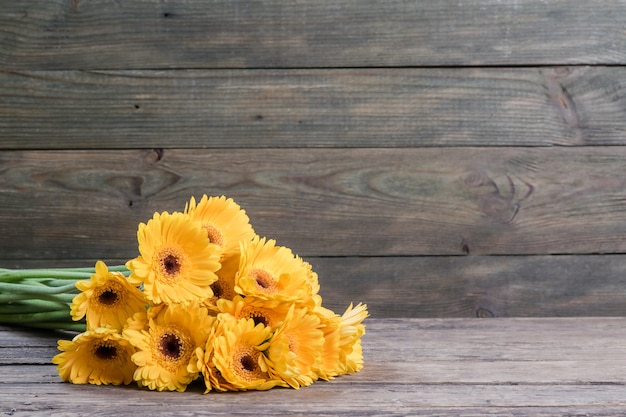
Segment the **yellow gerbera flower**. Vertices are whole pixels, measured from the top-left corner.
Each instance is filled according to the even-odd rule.
[[[216,367],[213,361],[214,353],[215,339],[223,334],[224,327],[221,323],[220,317],[218,317],[215,323],[210,330],[205,347],[196,349],[196,354],[198,358],[197,366],[203,377],[206,389],[205,394],[214,389],[221,392],[237,390],[239,389],[232,385],[222,377],[221,373]]]
[[[224,379],[214,363],[215,342],[216,338],[222,336],[224,331],[223,318],[218,316],[215,324],[211,329],[204,349],[197,348],[198,366],[205,382],[205,394],[213,390],[224,392],[227,391],[239,391],[238,387],[234,386]]]
[[[115,385],[128,384],[133,380],[133,374],[136,368],[135,364],[131,360],[131,356],[134,352],[132,345],[119,334],[115,329],[100,327],[77,335],[72,341],[64,340],[58,340],[58,349],[63,352],[58,354],[51,360],[56,365],[62,379],[76,384],[111,384]]]
[[[225,320],[218,323],[224,328],[216,332],[217,334],[213,341],[212,351],[213,349],[212,364],[231,390],[266,390],[278,385],[285,386],[287,385],[278,379],[272,378],[268,371],[263,352],[269,345],[268,341],[271,336],[272,329],[261,324],[256,325],[252,319],[241,319],[236,321],[232,320]]]
[[[322,379],[329,380],[340,374],[346,373],[346,367],[344,363],[340,361],[340,334],[341,317],[332,311],[319,305],[311,313],[317,314],[320,320],[320,324],[319,329],[323,332],[324,338],[324,343],[321,350],[321,360],[318,367],[314,369],[315,373]]]
[[[84,280],[76,282],[76,287],[82,292],[75,296],[71,304],[71,311],[72,319],[77,321],[86,316],[87,322],[87,330],[108,325],[120,332],[128,318],[137,312],[145,310],[146,302],[144,295],[139,289],[129,283],[125,276],[118,272],[110,272],[104,262],[98,261],[95,266],[95,271],[90,280]]]
[[[292,305],[285,320],[272,337],[268,351],[268,364],[271,374],[283,380],[296,389],[302,386],[308,386],[318,379],[315,369],[320,368],[322,347],[324,343],[324,333],[319,329],[320,319],[316,314],[309,314],[308,309],[304,308],[297,309]]]
[[[283,304],[268,306],[263,303],[262,300],[257,300],[252,297],[242,297],[237,294],[232,301],[223,299],[218,301],[218,311],[224,315],[229,316],[236,320],[243,318],[246,319],[253,319],[255,324],[262,324],[267,327],[275,328],[284,321],[289,311],[289,305]]]
[[[255,235],[255,233],[244,210],[232,199],[224,196],[218,197],[208,197],[205,194],[197,205],[196,200],[192,196],[184,211],[194,220],[198,222],[205,231],[211,242],[220,246],[223,250],[224,256],[229,256],[239,252],[239,241],[250,241]]]
[[[237,273],[235,291],[239,294],[277,303],[296,303],[301,304],[310,303],[317,289],[311,285],[312,281],[310,265],[297,256],[296,257],[288,247],[276,246],[276,241],[263,238],[256,237],[250,242],[242,244],[239,272]]]
[[[246,298],[236,295],[233,300],[221,299],[217,301],[218,323],[228,320],[236,322],[242,319],[252,319],[255,325],[261,324],[267,327],[274,328],[283,322],[289,310],[286,306],[280,305],[270,308],[255,304],[253,299],[249,297]],[[212,389],[219,391],[239,390],[239,387],[233,385],[223,378],[220,372],[215,366],[213,362],[214,342],[216,337],[221,336],[224,331],[224,325],[214,326],[209,336],[204,352],[199,352],[198,357],[201,358],[199,364],[202,373],[204,377],[207,393]]]
[[[155,303],[182,303],[196,300],[200,301],[213,296],[210,285],[217,280],[216,272],[221,266],[219,260],[222,252],[218,245],[211,244],[204,231],[196,227],[196,223],[182,213],[171,213],[154,213],[153,218],[146,224],[140,223],[137,232],[140,256],[127,262],[126,266],[132,272],[129,278],[131,283],[144,285],[144,292],[147,298]]]
[[[363,364],[361,337],[365,332],[365,326],[361,323],[368,316],[366,305],[360,303],[354,308],[351,304],[341,317],[332,311],[319,305],[311,311],[321,319],[319,329],[323,332],[325,340],[321,350],[321,364],[314,370],[321,379],[329,380],[338,375],[362,370]]]
[[[340,330],[340,362],[345,366],[346,372],[356,372],[362,369],[363,363],[361,337],[366,332],[365,327],[362,323],[369,315],[365,304],[360,303],[355,307],[351,304],[341,317]]]
[[[362,348],[362,343],[360,337],[352,344],[350,352],[346,355],[345,359],[346,373],[351,373],[360,371],[363,368],[364,364]]]
[[[131,328],[124,330],[123,335],[138,351],[132,356],[132,360],[138,367],[134,374],[134,378],[140,386],[145,386],[152,390],[184,391],[189,383],[198,377],[199,371],[196,349],[204,347],[215,318],[208,315],[207,309],[191,304],[185,306],[178,304],[156,306],[157,313],[148,312],[148,331]]]

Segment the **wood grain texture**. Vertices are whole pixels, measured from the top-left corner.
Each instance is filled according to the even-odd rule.
[[[363,147],[625,145],[626,71],[623,67],[561,67],[557,68],[439,69],[252,70],[178,71],[36,71],[0,72],[0,149],[180,148]]]
[[[525,317],[626,316],[626,260],[623,255],[589,256],[521,256],[407,257],[308,258],[319,276],[324,303],[335,311],[344,311],[349,302],[366,302],[372,317]]]
[[[626,46],[624,1],[500,0],[440,1],[386,0],[247,1],[239,0],[27,0],[0,3],[0,267],[91,266],[97,258],[117,265],[137,255],[136,226],[157,211],[181,210],[190,195],[228,195],[244,206],[258,234],[274,238],[309,261],[319,275],[324,305],[340,313],[350,302],[367,302],[371,315],[363,341],[365,370],[303,389],[202,396],[200,383],[183,393],[154,393],[132,387],[75,386],[61,382],[51,361],[58,339],[73,335],[0,327],[0,414],[20,416],[222,415],[261,416],[599,416],[624,415],[626,378],[626,176]]]
[[[367,301],[375,317],[431,317],[581,315],[612,316],[625,314],[623,256],[626,251],[626,189],[623,174],[626,163],[626,124],[624,2],[611,0],[589,6],[586,2],[525,0],[510,2],[491,0],[453,1],[345,0],[305,2],[220,0],[127,1],[29,0],[1,4],[0,22],[0,265],[7,266],[74,264],[101,259],[123,261],[136,255],[135,229],[156,211],[182,209],[189,196],[226,194],[244,206],[259,234],[273,238],[313,262],[320,275],[325,299],[338,311],[350,301]]]
[[[321,0],[313,2],[222,0],[169,1],[165,3],[153,0],[126,2],[105,0],[93,1],[30,0],[4,3],[0,15],[0,67],[11,69],[113,69],[146,68],[230,68],[420,66],[595,64],[623,64],[626,58],[626,39],[623,33],[623,17],[626,7],[622,1],[605,1],[589,6],[588,2],[559,0],[547,2],[536,0],[505,2],[494,0],[453,1],[361,0]]]
[[[510,416],[617,415],[626,405],[623,395],[626,378],[626,348],[622,342],[626,334],[626,318],[544,318],[540,319],[428,319],[366,320],[367,333],[363,338],[365,368],[359,373],[340,377],[330,382],[318,382],[301,390],[275,389],[265,392],[202,395],[201,385],[192,385],[186,393],[156,393],[129,387],[80,386],[62,383],[49,361],[56,352],[57,334],[30,332],[7,328],[0,329],[2,351],[15,352],[0,367],[0,403],[2,411],[38,417],[46,415],[81,415],[110,416],[137,413],[200,416],[223,413],[230,414],[235,407],[238,415],[303,415],[388,416],[425,415],[467,416],[504,415]]]
[[[3,196],[0,221],[8,226],[0,243],[1,259],[64,259],[131,258],[136,252],[135,231],[138,223],[147,221],[155,211],[181,211],[191,195],[228,195],[246,209],[258,234],[272,238],[303,256],[342,256],[580,254],[626,252],[626,212],[622,209],[626,198],[626,181],[622,174],[626,165],[626,147],[538,148],[503,148],[328,149],[147,150],[123,151],[8,151],[0,153],[0,191]]]
[[[513,317],[593,317],[626,316],[626,260],[624,255],[466,256],[305,257],[319,277],[324,305],[341,314],[350,303],[366,302],[372,318],[398,318],[409,317],[428,318]],[[1,260],[0,267],[17,268],[84,267],[94,265],[97,259],[67,260],[20,260]],[[125,263],[127,259],[105,259],[108,265],[119,265]]]

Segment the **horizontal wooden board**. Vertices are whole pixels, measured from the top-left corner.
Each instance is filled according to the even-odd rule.
[[[38,71],[0,72],[0,149],[159,148],[229,148],[479,146],[625,145],[626,118],[625,69],[621,67],[581,67],[577,68],[417,69],[269,70],[161,71]]]
[[[472,416],[505,415],[510,416],[617,415],[626,405],[623,395],[626,378],[626,348],[622,342],[626,334],[626,318],[543,318],[539,319],[490,319],[366,320],[367,332],[363,339],[364,369],[359,373],[342,376],[330,382],[318,382],[301,390],[275,389],[269,391],[228,394],[213,393],[203,396],[201,385],[192,385],[185,393],[157,393],[130,387],[82,386],[61,383],[50,360],[56,352],[56,335],[37,332],[29,333],[0,326],[0,348],[4,351],[15,351],[13,362],[0,366],[0,404],[9,412],[40,416],[53,414],[110,416],[143,413],[154,415],[192,415],[231,414],[234,407],[239,415],[384,416],[427,415]],[[19,365],[20,355],[24,358],[36,356],[41,364]],[[30,352],[30,344],[38,350]],[[38,347],[46,345],[47,352]]]
[[[235,408],[237,416],[258,416],[259,412],[269,416],[356,416],[424,416],[443,415],[453,417],[509,416],[514,417],[576,416],[595,417],[617,416],[623,411],[624,404],[620,399],[624,385],[613,386],[581,385],[568,386],[540,385],[504,386],[485,384],[461,385],[454,384],[409,386],[398,384],[339,384],[335,381],[331,383],[322,382],[298,391],[277,388],[271,391],[228,394],[214,392],[203,397],[200,386],[184,393],[161,393],[141,391],[125,387],[99,386],[28,385],[20,384],[6,387],[0,397],[9,407],[7,413],[13,409],[34,417],[46,417],[56,413],[72,417],[84,416],[87,411],[90,416],[103,417],[116,417],[121,413],[134,414],[148,413],[152,416],[185,415],[193,416],[230,415]]]
[[[437,256],[415,257],[305,257],[319,277],[324,306],[340,314],[352,303],[365,302],[372,317],[381,318],[417,317],[422,318],[454,317],[541,317],[626,316],[626,257],[622,255],[563,255],[559,256]],[[29,261],[1,261],[0,267],[19,268],[45,268],[95,265],[95,259],[58,262],[49,260]],[[125,260],[105,259],[108,265],[123,264]]]
[[[494,0],[453,1],[361,0],[322,0],[303,2],[227,0],[159,1],[92,1],[31,0],[4,3],[0,17],[0,67],[7,69],[73,69],[325,67],[410,66],[577,64],[616,64],[626,62],[626,39],[623,33],[623,20],[626,4],[616,0],[599,2],[591,7],[584,1],[555,0],[548,2],[536,0],[505,2]]]
[[[484,384],[461,385],[452,383],[440,385],[409,385],[397,383],[364,384],[352,381],[350,376],[343,381],[321,382],[297,391],[276,388],[270,391],[228,394],[224,393],[210,393],[206,396],[202,395],[201,386],[194,386],[184,393],[160,393],[143,391],[128,387],[98,386],[70,386],[59,384],[38,384],[28,381],[29,385],[21,383],[4,387],[0,399],[18,410],[31,416],[48,416],[54,412],[70,416],[81,416],[88,411],[90,416],[117,416],[121,413],[147,413],[160,416],[171,415],[207,416],[232,413],[233,408],[237,408],[237,415],[254,416],[261,410],[263,415],[318,416],[403,416],[409,415],[424,416],[440,415],[451,416],[483,416],[487,415],[526,416],[554,416],[573,415],[595,416],[620,415],[611,413],[620,409],[623,413],[624,402],[619,399],[625,386],[571,385],[523,385],[519,386]]]
[[[0,243],[0,259],[65,259],[128,258],[136,255],[135,231],[138,223],[147,221],[155,211],[182,211],[190,195],[224,195],[234,198],[248,213],[258,234],[274,239],[303,256],[492,255],[626,253],[626,186],[623,174],[626,163],[626,147],[553,148],[427,148],[405,149],[293,149],[70,151],[7,151],[0,153],[0,224],[5,225]]]
[[[626,258],[622,255],[586,256],[496,256],[436,257],[399,257],[319,258],[309,259],[319,276],[324,304],[335,311],[343,312],[349,302],[365,302],[373,317],[516,317],[593,316],[626,316]]]

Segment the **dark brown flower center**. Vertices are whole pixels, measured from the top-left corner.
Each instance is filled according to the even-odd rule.
[[[260,313],[256,313],[250,314],[250,318],[252,318],[255,324],[255,326],[259,324],[263,324],[266,327],[270,326],[269,325],[269,319],[265,316]]]
[[[116,291],[115,291],[111,288],[109,288],[99,294],[98,298],[98,302],[103,305],[110,306],[114,305],[118,301],[119,297]]]
[[[167,333],[160,337],[159,348],[162,354],[169,359],[174,360],[178,359],[182,355],[184,347],[182,342],[177,335],[168,333]]]
[[[210,287],[212,290],[215,297],[220,298],[224,293],[222,286],[219,282],[220,281],[217,281],[210,285]]]
[[[117,356],[117,348],[109,344],[101,344],[96,347],[94,351],[94,355],[99,359],[105,361],[114,360]]]
[[[268,374],[264,373],[258,363],[258,359],[260,354],[256,349],[251,346],[241,346],[235,350],[233,360],[233,370],[236,375],[244,380],[251,381],[257,379],[267,378]]]
[[[256,370],[257,366],[255,359],[255,358],[250,355],[245,355],[240,358],[240,362],[242,369],[243,369],[248,372],[253,372]]]
[[[179,260],[176,256],[172,254],[168,254],[162,261],[163,269],[167,275],[175,275],[180,272],[181,266]]]

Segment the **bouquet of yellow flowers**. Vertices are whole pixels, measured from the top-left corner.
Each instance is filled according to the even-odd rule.
[[[146,223],[140,223],[137,232],[139,255],[124,266],[109,267],[99,260],[93,269],[10,271],[0,270],[0,322],[11,322],[51,328],[84,330],[71,340],[59,340],[58,348],[61,352],[53,358],[62,380],[78,384],[137,384],[152,390],[184,391],[191,382],[202,376],[207,391],[266,390],[276,386],[297,388],[309,385],[319,379],[328,380],[342,374],[359,371],[363,366],[361,337],[365,332],[363,321],[368,315],[365,304],[350,305],[341,316],[322,306],[318,277],[309,263],[274,241],[256,235],[244,210],[230,198],[205,196],[198,202],[192,197],[182,212],[157,213]],[[75,322],[71,327],[64,324],[62,315],[70,315]],[[81,292],[72,295],[74,286]]]

